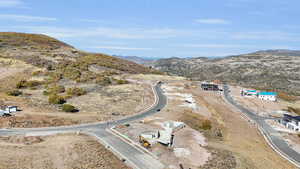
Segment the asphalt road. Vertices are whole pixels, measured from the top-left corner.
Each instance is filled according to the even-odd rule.
[[[17,135],[48,135],[62,133],[78,132],[82,132],[95,137],[102,143],[106,146],[110,148],[115,154],[124,159],[133,167],[139,169],[160,169],[164,168],[164,165],[150,155],[142,151],[135,146],[123,140],[107,131],[106,129],[109,129],[113,126],[124,124],[134,121],[143,119],[148,116],[152,115],[158,112],[164,108],[167,102],[167,98],[163,93],[161,88],[161,84],[158,84],[152,88],[156,97],[156,103],[152,107],[145,111],[136,115],[128,117],[115,121],[103,122],[88,124],[69,126],[60,127],[38,128],[32,128],[28,129],[24,128],[12,129],[0,129],[0,136]]]
[[[224,96],[227,101],[238,109],[245,114],[252,120],[256,123],[265,136],[265,137],[275,151],[285,158],[291,162],[299,168],[300,168],[300,154],[298,153],[289,146],[279,135],[278,131],[275,130],[269,125],[265,122],[266,118],[259,116],[241,105],[234,101],[230,94],[230,90],[228,85],[224,85]]]

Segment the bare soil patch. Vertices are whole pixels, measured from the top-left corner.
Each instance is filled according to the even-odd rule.
[[[19,136],[0,138],[0,146],[1,150],[0,159],[0,169],[14,169],[18,168],[27,169],[68,169],[72,168],[81,169],[128,169],[128,167],[103,146],[93,139],[83,135],[79,135],[65,134],[67,135],[62,135],[42,137],[25,137]]]

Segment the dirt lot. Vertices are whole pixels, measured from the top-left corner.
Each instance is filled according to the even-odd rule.
[[[233,168],[242,169],[248,168],[249,169],[293,169],[295,167],[287,161],[283,159],[268,146],[264,139],[255,127],[248,123],[235,108],[225,102],[222,95],[219,93],[206,92],[201,90],[197,83],[193,83],[181,80],[173,80],[162,86],[168,98],[168,104],[166,108],[154,116],[146,119],[143,123],[135,124],[128,130],[122,132],[131,138],[137,141],[138,134],[148,130],[153,130],[153,126],[159,126],[160,123],[169,120],[175,120],[182,121],[189,125],[188,129],[194,132],[198,130],[198,135],[196,138],[185,129],[179,132],[183,134],[176,133],[174,137],[180,140],[174,141],[182,145],[177,147],[182,157],[175,156],[176,149],[170,149],[160,145],[150,149],[156,155],[170,168],[179,168],[179,164],[183,164],[184,167],[207,169],[215,168],[222,169],[229,169]],[[206,120],[210,121],[211,128],[204,125]],[[189,162],[185,157],[192,159],[190,155],[198,158]],[[190,100],[192,96],[194,103],[187,103],[186,100]],[[196,143],[196,147],[192,146],[191,142]],[[197,141],[202,140],[203,145]],[[199,162],[197,164],[193,163],[195,161]]]
[[[0,138],[0,147],[1,151],[0,156],[0,169],[14,169],[18,168],[27,169],[71,169],[69,168],[78,169],[125,169],[129,168],[110,152],[103,147],[103,146],[93,139],[83,135],[79,135],[65,134],[67,135],[62,135],[43,137],[29,137],[25,138],[21,136],[5,137]]]

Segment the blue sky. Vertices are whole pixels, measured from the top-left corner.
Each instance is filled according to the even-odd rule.
[[[146,57],[173,57],[225,56],[267,49],[299,49],[300,35],[300,8],[300,0],[221,0],[190,0],[186,1],[180,0],[72,0],[65,1],[59,0],[0,0],[0,31],[8,31],[46,34],[64,41],[80,49],[92,52],[97,52],[120,55],[130,55]]]

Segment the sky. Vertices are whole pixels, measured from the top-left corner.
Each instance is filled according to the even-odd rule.
[[[91,52],[97,52],[115,55],[150,57],[211,57],[232,55],[253,52],[258,50],[277,49],[299,49],[300,35],[300,8],[300,0],[182,0],[65,0],[0,0],[0,32],[20,32],[45,34],[66,42],[79,49]]]

